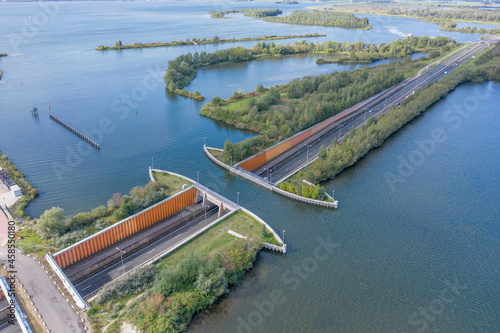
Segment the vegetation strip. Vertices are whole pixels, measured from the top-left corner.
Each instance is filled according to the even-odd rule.
[[[245,16],[248,16],[256,18],[262,18],[272,16],[276,16],[283,13],[280,9],[248,9],[227,10],[225,11],[210,11],[209,14],[212,18],[220,19],[224,18],[228,18],[224,16],[227,14],[236,13],[241,13]]]
[[[118,327],[125,321],[132,323],[135,327],[143,332],[184,332],[195,313],[213,304],[219,297],[228,292],[230,287],[240,284],[247,270],[251,269],[263,242],[278,244],[265,227],[244,212],[236,212],[206,232],[162,260],[158,264],[142,268],[108,284],[99,292],[88,313],[92,323],[92,329],[99,333],[108,323]],[[241,239],[228,234],[228,230],[233,230],[250,238]]]
[[[236,163],[339,113],[344,110],[404,80],[426,64],[427,57],[416,61],[410,61],[408,56],[403,63],[398,62],[350,71],[338,72],[312,77],[306,77],[278,86],[266,88],[259,84],[255,91],[247,93],[236,92],[227,101],[216,97],[200,110],[200,114],[241,128],[261,134],[233,145],[230,141],[225,143],[223,157],[224,163]],[[391,53],[396,56],[408,55],[421,42],[428,48],[441,46],[438,53],[445,54],[458,45],[446,38],[410,37],[402,41],[398,40],[386,45],[373,46],[373,50]],[[324,42],[322,48],[342,46],[342,43],[329,45],[330,42]],[[355,44],[363,50],[372,48],[372,45]],[[360,57],[367,52],[359,51],[354,55]]]
[[[336,12],[318,11],[314,10],[310,11],[304,10],[297,10],[284,17],[266,17],[262,19],[265,21],[279,23],[302,25],[310,25],[342,28],[351,29],[357,29],[368,30],[373,29],[367,18],[361,18],[357,17],[351,13],[341,12]]]
[[[455,42],[450,41],[448,37],[441,37],[431,38],[425,37],[411,37],[401,40],[399,39],[388,44],[383,43],[378,46],[372,43],[358,42],[350,43],[344,42],[326,41],[321,44],[308,43],[304,40],[293,44],[280,44],[260,42],[251,48],[235,47],[210,53],[205,52],[182,55],[170,61],[164,78],[166,83],[167,91],[175,93],[183,92],[185,87],[196,77],[198,68],[221,63],[233,63],[252,60],[263,57],[288,55],[293,54],[323,54],[337,57],[327,62],[348,63],[367,63],[382,59],[397,58],[405,58],[416,52],[429,52],[432,57],[448,51],[455,46]],[[318,63],[325,63],[327,60],[318,60]],[[201,96],[200,92],[195,92],[194,95]]]
[[[217,35],[212,38],[200,38],[186,39],[186,41],[176,41],[161,43],[162,42],[152,43],[140,43],[135,42],[131,44],[125,45],[122,44],[121,40],[117,41],[114,46],[107,46],[101,45],[94,50],[100,51],[134,49],[158,47],[183,46],[190,45],[215,44],[230,43],[240,42],[277,40],[297,38],[306,38],[323,37],[327,35],[315,33],[313,34],[287,35],[279,36],[273,35],[258,37],[235,38],[225,39],[220,39]]]
[[[421,21],[433,23],[440,25],[440,30],[464,33],[495,34],[500,34],[500,29],[493,29],[479,28],[468,26],[457,29],[457,21],[471,23],[478,23],[496,25],[500,25],[500,12],[493,10],[487,10],[468,8],[453,9],[449,8],[442,8],[440,9],[427,7],[424,9],[419,9],[403,7],[389,7],[362,5],[353,5],[349,6],[341,5],[327,5],[314,8],[345,13],[359,13],[375,15],[389,16],[411,18],[415,18]]]
[[[20,219],[32,219],[24,212],[29,202],[33,200],[38,196],[38,192],[26,179],[23,173],[19,171],[17,167],[9,160],[7,155],[4,155],[0,150],[0,166],[7,172],[9,177],[21,188],[23,194],[21,198],[11,207],[10,207],[16,217]]]
[[[392,107],[390,111],[378,119],[373,117],[369,119],[367,123],[358,129],[354,129],[344,137],[341,144],[334,143],[329,149],[325,149],[319,154],[319,158],[304,171],[298,173],[292,178],[295,182],[304,179],[315,182],[325,181],[333,178],[347,168],[353,165],[371,150],[379,146],[389,137],[410,121],[418,116],[436,102],[460,85],[467,82],[478,82],[494,80],[500,80],[500,45],[496,44],[494,47],[475,59],[463,65],[438,82],[427,86],[403,102],[400,108]]]

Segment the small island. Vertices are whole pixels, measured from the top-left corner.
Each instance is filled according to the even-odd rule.
[[[187,39],[184,41],[180,41],[148,43],[135,42],[131,44],[123,45],[121,40],[117,41],[114,46],[108,46],[100,45],[94,50],[100,51],[134,49],[158,47],[184,46],[189,45],[216,44],[240,42],[257,41],[263,41],[287,39],[298,38],[308,38],[323,37],[327,35],[315,33],[313,34],[287,35],[282,36],[270,35],[265,35],[261,37],[232,38],[228,39],[220,39],[217,35],[212,38],[199,38]]]
[[[262,18],[272,16],[276,16],[283,13],[280,9],[240,9],[236,10],[216,11],[210,11],[209,14],[212,18],[220,19],[224,19],[226,14],[237,13],[241,13],[245,16],[247,16],[255,18]]]
[[[382,6],[378,4],[364,4],[336,5],[326,5],[313,8],[316,10],[333,11],[333,12],[350,14],[354,13],[384,16],[390,16],[410,18],[415,18],[420,21],[438,24],[440,25],[440,30],[463,33],[494,34],[500,34],[500,28],[494,29],[479,28],[468,26],[457,29],[457,22],[478,23],[496,25],[500,25],[500,12],[495,10],[488,10],[473,8],[438,8],[429,6],[419,9],[401,4],[397,6]]]
[[[286,16],[280,17],[267,17],[263,18],[264,21],[289,24],[304,25],[308,25],[354,29],[368,30],[372,28],[367,18],[361,18],[357,17],[351,13],[341,12],[334,12],[311,10],[313,11],[301,10],[297,10]]]

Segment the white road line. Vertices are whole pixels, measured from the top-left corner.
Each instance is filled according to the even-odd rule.
[[[176,236],[173,238],[177,238],[181,236],[183,234],[180,234]]]
[[[150,251],[146,253],[149,254],[155,251],[155,248]]]
[[[82,289],[82,291],[86,289],[87,289],[93,285],[90,285]]]

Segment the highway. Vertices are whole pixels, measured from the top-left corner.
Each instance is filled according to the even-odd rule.
[[[188,237],[205,226],[207,224],[217,219],[218,206],[212,204],[207,208],[206,219],[204,214],[194,219],[181,227],[157,240],[149,244],[145,247],[128,256],[123,259],[123,264],[119,261],[75,285],[75,287],[82,297],[87,298],[91,296],[100,289],[107,283],[123,275],[123,271],[128,272],[150,259],[159,254],[174,247]]]
[[[373,97],[366,100],[336,115],[338,119],[324,129],[308,138],[264,164],[253,172],[272,184],[276,184],[292,175],[313,161],[317,156],[321,146],[329,147],[336,138],[340,140],[353,126],[357,127],[361,125],[372,116],[378,117],[389,110],[391,106],[402,101],[416,90],[424,87],[430,82],[434,82],[442,78],[473,56],[488,47],[490,42],[496,42],[498,39],[491,39],[481,42],[477,42],[438,64],[424,74],[406,80]]]

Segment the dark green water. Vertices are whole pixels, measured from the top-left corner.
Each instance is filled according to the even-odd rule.
[[[227,138],[237,142],[252,135],[199,116],[200,103],[165,94],[162,77],[169,60],[188,52],[211,51],[232,46],[228,44],[106,52],[93,51],[99,44],[112,45],[120,38],[124,43],[180,40],[196,37],[242,37],[274,34],[327,33],[327,37],[310,41],[330,39],[346,41],[388,42],[406,33],[439,35],[438,26],[409,19],[369,17],[374,29],[366,31],[270,24],[238,16],[233,20],[211,20],[206,13],[211,9],[242,7],[233,3],[60,3],[50,12],[35,4],[0,4],[1,51],[11,55],[0,60],[4,76],[0,84],[0,149],[10,157],[42,194],[28,208],[33,217],[54,205],[62,206],[68,215],[104,204],[114,191],[124,193],[136,185],[145,183],[152,156],[155,167],[179,172],[193,178],[199,170],[201,182],[233,200],[240,191],[240,202],[270,223],[278,231],[286,229],[287,256],[263,251],[244,283],[212,309],[197,316],[189,331],[196,332],[399,332],[500,332],[498,309],[500,143],[498,106],[500,85],[495,83],[460,87],[355,166],[325,186],[341,204],[337,211],[308,206],[280,197],[226,173],[208,161],[201,150],[204,136],[209,145],[221,147]],[[260,82],[266,86],[285,83],[297,77],[353,68],[348,66],[316,66],[314,57],[294,57],[278,60],[267,60],[203,69],[187,89],[201,91],[209,100],[215,96],[227,97],[239,88],[249,92]],[[85,148],[75,136],[47,118],[49,111],[77,128],[94,134],[105,123],[100,152]],[[22,33],[30,26],[29,15],[39,23],[31,34]],[[462,41],[475,40],[477,35],[451,34]],[[34,120],[29,113],[32,107],[39,107],[40,117]],[[245,3],[245,7],[277,6]],[[298,7],[282,5],[286,12]],[[332,243],[327,252],[319,246]],[[237,43],[248,47],[255,43]]]

